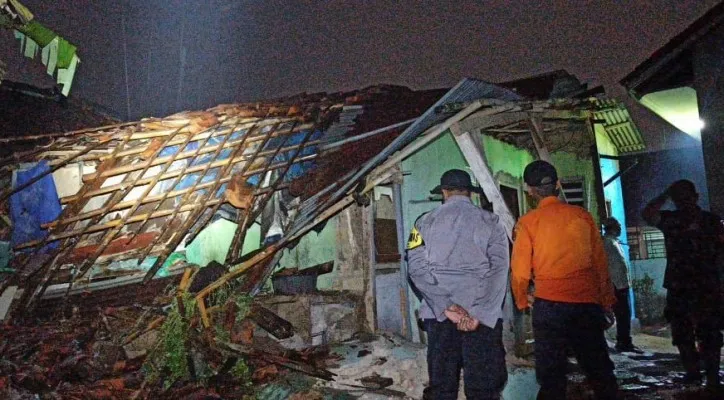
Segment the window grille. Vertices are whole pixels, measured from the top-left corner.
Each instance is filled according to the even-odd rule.
[[[561,182],[562,189],[568,203],[574,205],[586,208],[584,185],[584,181],[581,177],[576,179],[571,179]]]

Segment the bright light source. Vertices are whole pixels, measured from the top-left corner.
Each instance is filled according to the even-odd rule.
[[[698,129],[700,130],[704,129],[705,125],[706,126],[704,121],[700,119],[698,120],[699,124]]]

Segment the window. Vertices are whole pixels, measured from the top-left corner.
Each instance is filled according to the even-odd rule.
[[[381,263],[391,263],[400,261],[400,256],[398,246],[397,229],[397,225],[395,217],[394,203],[391,196],[392,192],[391,188],[383,187],[378,190],[386,194],[381,194],[375,201],[374,210],[374,241],[376,253],[376,262]]]
[[[664,237],[662,232],[654,228],[647,227],[643,228],[632,227],[627,229],[627,233],[629,250],[629,255],[631,260],[641,260],[661,258],[666,258],[665,242]]]
[[[666,254],[664,237],[662,232],[657,230],[650,230],[644,232],[643,237],[646,246],[647,254],[649,259],[658,258],[666,258]]]
[[[581,178],[575,178],[573,179],[568,179],[564,181],[561,181],[562,190],[568,203],[574,205],[586,208],[584,185],[584,180]]]
[[[606,212],[606,216],[608,217],[612,217],[612,204],[611,200],[606,200],[605,202]]]
[[[517,221],[520,216],[519,195],[518,189],[510,187],[504,185],[500,185],[500,191],[504,201],[516,221]]]

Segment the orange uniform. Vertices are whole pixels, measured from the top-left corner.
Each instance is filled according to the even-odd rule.
[[[512,258],[512,290],[517,308],[522,309],[528,308],[527,292],[531,278],[535,279],[535,297],[552,301],[571,303],[597,303],[608,309],[615,303],[615,294],[609,275],[606,258],[600,233],[591,215],[582,208],[566,204],[555,197],[547,197],[541,200],[537,208],[521,217],[516,227]]]

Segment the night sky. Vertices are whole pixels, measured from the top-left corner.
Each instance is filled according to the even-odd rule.
[[[562,68],[593,84],[604,84],[610,94],[622,99],[627,97],[617,81],[719,1],[715,0],[679,1],[404,1],[308,1],[58,0],[54,1],[24,0],[37,19],[78,46],[81,61],[71,94],[100,104],[122,119],[166,115],[179,110],[207,108],[220,103],[270,98],[301,92],[345,90],[380,83],[405,85],[417,89],[452,86],[464,76],[499,82]],[[47,87],[53,84],[41,63],[24,60],[10,30],[0,31],[0,58],[8,63],[9,79]],[[643,130],[671,129],[641,110],[633,110]],[[124,35],[127,50],[128,94],[124,74]]]

